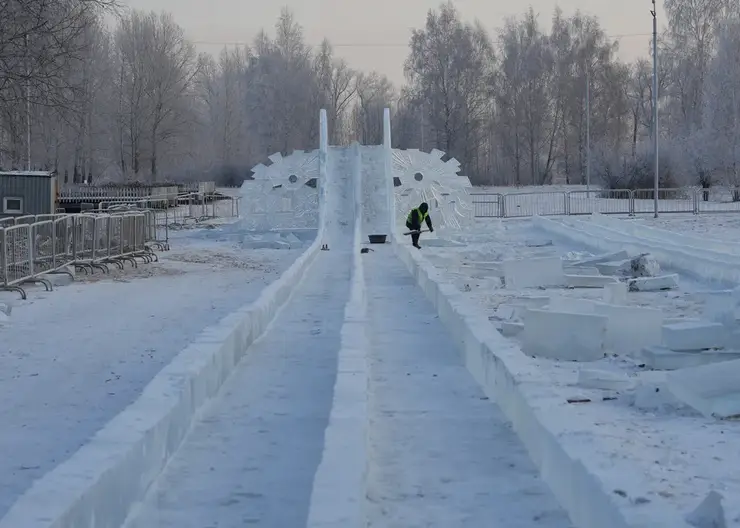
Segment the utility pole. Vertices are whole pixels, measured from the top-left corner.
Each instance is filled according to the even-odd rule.
[[[590,108],[590,64],[586,64],[586,69],[586,142],[586,175],[587,197],[590,198],[591,157],[591,147],[590,124],[591,113]]]
[[[26,113],[27,139],[27,170],[31,172],[31,122],[30,83],[30,61],[29,44],[28,33],[25,34],[26,68]]]
[[[659,191],[659,137],[658,114],[658,82],[657,63],[658,59],[657,48],[657,25],[656,0],[652,0],[653,8],[651,12],[653,19],[653,77],[652,81],[653,117],[652,115],[653,127],[654,157],[654,217],[658,218],[659,201],[658,197]]]
[[[421,143],[420,145],[420,149],[423,153],[424,149],[424,108],[423,101],[420,106],[420,139]]]

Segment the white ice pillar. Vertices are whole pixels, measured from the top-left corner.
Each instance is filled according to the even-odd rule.
[[[319,147],[321,152],[326,153],[328,152],[328,125],[327,114],[325,109],[320,109],[320,145]]]
[[[355,141],[352,145],[352,155],[354,156],[353,171],[354,210],[354,216],[355,226],[354,235],[354,247],[356,252],[360,250],[362,230],[363,200],[363,183],[361,145]]]
[[[396,230],[395,193],[394,181],[392,171],[391,125],[390,112],[389,107],[384,109],[383,132],[383,140],[385,163],[385,173],[384,175],[387,187],[389,226],[389,238],[393,243]]]
[[[323,238],[325,215],[326,192],[327,180],[328,146],[328,123],[326,109],[320,109],[320,133],[319,156],[319,175],[317,184],[319,213],[319,223],[317,237]]]

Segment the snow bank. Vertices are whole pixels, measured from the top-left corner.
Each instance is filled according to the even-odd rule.
[[[684,245],[712,252],[718,252],[740,256],[740,248],[735,245],[723,240],[714,239],[706,237],[700,237],[684,233],[679,233],[646,225],[644,221],[626,220],[622,220],[605,215],[596,214],[592,216],[592,220],[596,223],[619,230],[631,235],[646,239],[669,242],[673,244]]]
[[[605,251],[612,251],[616,249],[623,249],[631,253],[649,253],[656,257],[663,265],[683,272],[695,277],[726,283],[740,284],[740,261],[730,253],[713,251],[705,248],[692,246],[689,240],[681,242],[680,235],[673,234],[670,240],[664,240],[645,234],[637,223],[631,229],[624,229],[621,224],[605,226],[602,219],[592,222],[573,219],[552,219],[540,217],[533,217],[533,224],[551,234],[558,235],[589,247]]]
[[[333,526],[338,527],[361,526],[364,520],[365,480],[367,461],[367,349],[369,345],[366,332],[367,308],[362,256],[360,252],[363,235],[361,184],[363,173],[354,174],[355,196],[355,212],[354,237],[352,246],[353,262],[350,297],[345,308],[344,323],[341,332],[341,348],[338,355],[337,375],[334,388],[332,408],[324,438],[324,449],[321,462],[315,474],[307,524],[308,528]]]
[[[507,416],[545,480],[577,528],[616,528],[656,526],[689,527],[678,512],[662,511],[660,522],[635,514],[629,515],[616,504],[614,490],[607,488],[581,461],[579,453],[567,450],[552,430],[553,425],[545,420],[548,409],[538,409],[531,401],[531,394],[527,392],[526,358],[517,345],[501,336],[481,311],[464,297],[453,285],[446,282],[443,274],[399,238],[395,244],[397,253],[438,311],[440,318],[460,345],[467,367],[489,397],[497,403]]]

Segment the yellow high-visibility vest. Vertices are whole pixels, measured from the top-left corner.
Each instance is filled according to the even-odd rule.
[[[417,208],[413,209],[412,209],[407,217],[407,223],[411,224],[412,222],[413,224],[413,217],[414,211],[417,211],[419,216],[419,225],[421,226],[429,214],[428,212],[424,213],[420,210]]]

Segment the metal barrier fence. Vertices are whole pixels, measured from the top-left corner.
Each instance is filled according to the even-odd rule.
[[[177,197],[174,206],[169,196],[155,196],[128,198],[115,196],[99,203],[98,209],[88,213],[72,214],[63,213],[0,218],[0,290],[18,291],[25,300],[24,283],[43,283],[49,291],[52,285],[43,275],[54,273],[67,273],[67,267],[72,265],[86,273],[93,273],[96,269],[108,273],[108,265],[115,265],[122,269],[125,261],[136,267],[138,259],[148,262],[157,260],[154,249],[169,250],[169,229],[178,229],[217,217],[239,217],[239,197],[229,197],[218,199],[199,193],[188,193]]]
[[[654,191],[650,189],[628,190],[609,190],[541,191],[506,193],[471,193],[475,217],[482,218],[509,218],[539,216],[570,215],[585,215],[595,213],[633,215],[654,213]],[[698,214],[705,213],[740,212],[740,190],[720,188],[706,189],[678,188],[659,189],[658,198],[658,213],[683,213]]]
[[[163,249],[169,249],[169,230],[176,230],[192,226],[204,221],[216,218],[235,218],[239,216],[240,203],[241,197],[235,196],[222,197],[218,199],[209,199],[213,196],[196,193],[188,193],[179,195],[176,206],[170,206],[167,198],[157,197],[149,197],[145,199],[128,199],[112,198],[108,200],[99,202],[98,211],[103,212],[146,211],[153,216],[151,240],[161,245]]]
[[[27,294],[22,286],[27,283],[43,283],[47,290],[52,290],[51,282],[43,276],[55,273],[70,273],[67,267],[72,266],[86,273],[93,273],[95,269],[108,273],[111,264],[123,269],[125,261],[137,268],[137,258],[145,262],[157,261],[153,248],[162,246],[151,237],[155,230],[155,217],[150,211],[115,214],[64,214],[29,216],[0,219],[0,290],[17,291],[24,300]]]
[[[59,191],[58,200],[61,202],[80,201],[78,200],[107,198],[111,197],[127,199],[142,198],[153,196],[165,197],[171,201],[175,200],[180,192],[176,185],[129,185],[109,186],[77,185],[66,185]]]

